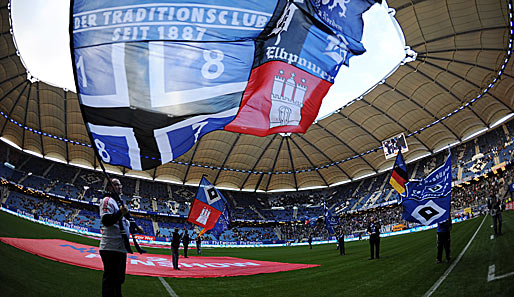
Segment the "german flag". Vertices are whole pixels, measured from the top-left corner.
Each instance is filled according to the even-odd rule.
[[[404,195],[404,194],[406,190],[405,184],[408,182],[408,178],[406,166],[403,157],[401,153],[401,151],[399,151],[395,162],[389,182],[392,186],[400,195]]]

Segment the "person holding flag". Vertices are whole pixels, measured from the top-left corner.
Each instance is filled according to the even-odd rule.
[[[102,236],[100,242],[99,253],[103,263],[104,271],[102,279],[102,296],[122,296],[122,285],[125,279],[127,253],[132,253],[128,239],[129,234],[129,229],[133,229],[134,232],[143,233],[143,229],[135,224],[135,222],[130,222],[126,217],[128,213],[128,208],[124,205],[119,206],[114,197],[119,197],[122,192],[122,185],[119,179],[114,178],[109,181],[108,189],[100,203],[100,211]]]
[[[184,248],[184,258],[188,258],[187,252],[188,254],[188,248],[190,241],[190,239],[188,231],[186,227],[184,225],[184,231],[182,239],[183,246]]]
[[[378,259],[379,259],[380,241],[380,229],[381,227],[379,223],[375,221],[375,217],[371,215],[370,220],[370,221],[367,228],[367,234],[369,235],[370,253],[370,258],[367,260]]]
[[[437,254],[436,263],[441,263],[442,259],[443,249],[445,250],[445,254],[447,263],[450,263],[450,232],[452,228],[452,222],[450,218],[442,222],[438,223],[437,232]]]
[[[338,237],[338,246],[339,254],[341,255],[345,255],[344,237],[344,231],[342,228],[341,230]]]
[[[223,231],[229,229],[231,221],[228,203],[221,193],[203,176],[202,177],[200,184],[188,216],[187,221],[188,221],[203,228],[203,229],[198,236],[202,236],[207,230],[218,239]]]
[[[201,253],[201,244],[202,240],[200,235],[197,235],[196,240],[195,238],[196,245],[197,255],[200,255]]]
[[[171,248],[172,254],[172,259],[173,269],[178,270],[180,270],[178,263],[179,259],[179,249],[180,243],[182,239],[182,235],[180,234],[179,233],[178,228],[175,228],[173,233],[172,234]]]

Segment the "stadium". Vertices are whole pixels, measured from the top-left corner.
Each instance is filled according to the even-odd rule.
[[[160,165],[156,163],[159,156],[141,154],[141,164],[152,164],[151,169],[114,165],[96,155],[91,130],[83,118],[84,106],[77,93],[33,76],[18,49],[12,16],[13,1],[0,0],[0,203],[0,236],[2,296],[97,296],[102,294],[102,263],[98,254],[102,225],[98,206],[110,185],[106,173],[123,184],[122,203],[127,205],[136,224],[145,230],[136,239],[149,253],[129,255],[123,296],[514,296],[513,214],[514,98],[514,73],[511,59],[514,30],[512,0],[443,1],[435,0],[396,0],[377,2],[397,23],[404,37],[405,57],[393,70],[359,95],[314,121],[305,133],[277,133],[259,136],[219,129],[198,137],[184,153]],[[390,147],[394,141],[403,153],[408,181],[422,180],[439,169],[451,154],[451,260],[436,264],[437,224],[423,224],[405,220],[399,194],[390,182],[396,162]],[[202,229],[187,220],[206,178],[226,200],[231,218],[230,226],[217,236],[211,231],[203,234],[201,255],[191,242],[189,259],[182,257],[184,249],[180,248],[180,271],[172,271],[170,252],[173,228],[187,229],[193,240]],[[380,260],[369,261],[368,226],[372,216],[381,224]],[[503,219],[500,236],[495,234],[489,203],[492,196],[503,197]],[[305,1],[306,2],[344,8],[343,1]],[[231,10],[234,21],[250,23],[251,14],[239,15]],[[337,234],[344,234],[345,254],[338,252]],[[326,213],[334,214],[338,222],[331,233]],[[303,81],[295,86],[300,90],[311,88]],[[176,19],[190,10],[176,10]],[[285,82],[281,72],[274,81]],[[280,58],[278,47],[272,58]]]

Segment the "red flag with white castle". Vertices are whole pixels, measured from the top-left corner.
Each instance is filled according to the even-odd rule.
[[[197,193],[190,210],[187,220],[188,221],[203,228],[200,235],[210,230],[217,239],[223,231],[227,229],[230,223],[230,217],[228,203],[220,192],[204,177],[202,177]]]

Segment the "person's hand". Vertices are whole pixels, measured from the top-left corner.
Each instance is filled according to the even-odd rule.
[[[128,212],[128,208],[124,205],[123,205],[120,210],[122,214],[122,215],[126,215]]]
[[[137,225],[137,230],[138,232],[136,233],[144,234],[144,231],[142,227],[138,226]]]

